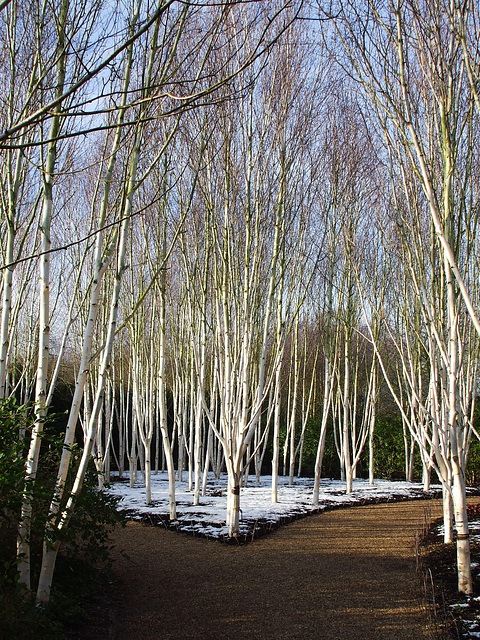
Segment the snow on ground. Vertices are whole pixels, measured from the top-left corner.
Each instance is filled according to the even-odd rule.
[[[480,520],[469,521],[470,543],[480,545]],[[436,534],[439,538],[443,539],[444,533],[444,528],[443,524],[438,524],[434,530]],[[472,568],[478,568],[480,564],[476,563],[471,563]],[[453,526],[454,531],[456,530],[455,523]]]
[[[271,476],[263,476],[257,485],[255,478],[249,480],[248,486],[241,489],[241,516],[240,541],[250,540],[295,519],[330,509],[365,504],[423,498],[441,497],[441,485],[433,485],[430,491],[425,492],[421,484],[395,481],[375,480],[373,487],[365,480],[354,480],[352,495],[346,495],[344,482],[338,480],[322,479],[320,489],[320,503],[317,508],[312,504],[313,478],[295,478],[293,486],[289,486],[287,477],[279,477],[278,502],[271,504]],[[225,523],[226,509],[227,477],[223,474],[220,479],[215,479],[213,474],[209,474],[205,496],[201,497],[199,506],[193,506],[193,491],[189,490],[188,482],[176,481],[177,521],[169,523],[168,482],[167,473],[152,474],[152,505],[146,505],[144,481],[140,472],[134,487],[130,489],[128,472],[121,479],[114,475],[108,492],[120,498],[119,509],[125,511],[130,519],[144,520],[193,535],[230,541]],[[480,638],[480,615],[474,615],[473,620],[463,619],[466,631],[461,638]],[[470,523],[472,541],[480,543],[480,521]],[[469,604],[460,603],[451,607],[461,608],[467,612]],[[436,532],[443,536],[443,527],[439,525]],[[480,598],[468,599],[472,603]]]
[[[457,622],[461,621],[461,628],[458,637],[467,640],[470,638],[480,638],[480,596],[475,597],[459,595],[460,601],[450,604],[449,607],[452,611]],[[470,542],[472,551],[480,546],[480,521],[478,518],[471,520],[469,516],[469,524]],[[471,562],[472,571],[474,583],[474,590],[478,593],[478,585],[480,577],[480,563],[476,562]],[[443,539],[444,531],[444,525],[439,522],[432,531],[441,539]]]
[[[439,496],[440,486],[436,485],[428,492],[424,492],[421,484],[394,481],[376,480],[372,487],[367,480],[355,480],[352,494],[346,495],[344,481],[325,479],[321,481],[320,494],[320,506],[312,505],[313,479],[305,478],[295,478],[293,486],[289,486],[287,477],[279,477],[278,502],[271,504],[271,476],[263,476],[258,484],[254,477],[241,491],[241,538],[250,539],[291,520],[328,509],[378,502],[382,502]],[[193,492],[188,489],[188,482],[176,482],[177,516],[175,523],[168,523],[168,481],[166,473],[152,474],[152,505],[146,505],[143,477],[140,473],[133,489],[129,487],[128,473],[121,479],[114,477],[109,492],[121,498],[119,508],[128,512],[129,518],[149,520],[184,532],[211,538],[228,539],[228,529],[225,525],[227,481],[226,474],[217,480],[210,473],[205,496],[201,497],[199,506],[193,506]]]
[[[462,621],[464,632],[460,631],[459,637],[466,640],[470,638],[480,638],[480,596],[475,597],[465,596],[458,596],[467,600],[465,601],[460,601],[449,605],[455,614],[455,618]],[[480,520],[477,519],[469,522],[470,542],[472,546],[480,546]],[[471,566],[474,580],[474,589],[476,581],[478,583],[480,574],[479,570],[480,564],[477,562],[471,562]],[[438,524],[434,530],[438,537],[442,540],[444,532],[444,528],[442,524]]]

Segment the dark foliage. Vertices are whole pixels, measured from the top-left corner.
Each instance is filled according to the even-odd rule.
[[[444,521],[440,519],[433,523],[420,545],[420,557],[423,570],[426,602],[432,621],[440,637],[444,640],[456,640],[474,637],[470,632],[480,632],[480,603],[477,598],[480,594],[480,544],[474,540],[471,544],[471,557],[474,592],[472,596],[466,596],[458,593],[458,582],[456,564],[456,543],[444,544],[438,533],[438,528]],[[468,509],[469,521],[476,521],[480,512],[480,505],[470,505]]]
[[[19,406],[12,400],[0,401],[0,638],[30,639],[63,638],[65,628],[69,627],[85,616],[84,604],[91,595],[95,584],[100,584],[109,567],[108,559],[110,547],[109,534],[116,525],[123,520],[116,508],[118,500],[97,490],[97,480],[93,463],[88,472],[69,524],[61,533],[61,550],[57,563],[51,600],[47,607],[40,609],[34,606],[33,596],[17,585],[16,536],[24,487],[24,468],[32,420],[32,407]],[[33,509],[31,543],[32,585],[38,577],[46,519],[54,488],[59,459],[63,444],[62,434],[58,434],[58,419],[51,426],[47,423],[42,437],[41,458],[35,483],[31,490]],[[74,446],[71,474],[67,482],[67,489],[71,486],[82,451]]]

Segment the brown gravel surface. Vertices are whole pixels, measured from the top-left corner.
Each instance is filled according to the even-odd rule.
[[[231,546],[132,522],[115,532],[115,580],[102,598],[94,627],[82,633],[81,639],[128,640],[396,640],[420,640],[435,637],[428,627],[420,579],[415,572],[415,541],[427,518],[441,515],[440,501],[414,501],[352,508],[312,516],[286,526],[266,537],[247,545]]]

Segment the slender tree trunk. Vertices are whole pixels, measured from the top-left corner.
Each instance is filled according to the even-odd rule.
[[[30,534],[32,513],[33,489],[39,461],[42,434],[47,413],[46,399],[50,341],[50,269],[51,225],[53,210],[53,182],[57,159],[57,139],[62,123],[61,106],[55,109],[51,124],[46,162],[43,174],[43,206],[40,226],[41,248],[41,256],[39,262],[39,325],[38,358],[35,398],[35,422],[26,464],[25,482],[17,541],[17,550],[19,582],[30,590]],[[55,94],[58,99],[63,93],[66,74],[67,49],[66,40],[66,28],[69,10],[69,0],[62,0],[57,29],[57,49],[58,55],[56,71],[56,84]]]
[[[159,290],[159,318],[160,324],[158,338],[159,359],[158,382],[159,422],[160,431],[162,436],[163,450],[165,455],[168,474],[169,494],[169,517],[171,521],[176,520],[176,503],[175,480],[175,472],[172,448],[168,432],[165,384],[165,361],[166,357],[165,350],[165,278],[162,274]]]
[[[99,372],[99,378],[89,423],[87,427],[83,453],[71,492],[65,508],[56,526],[57,530],[61,530],[67,524],[73,510],[75,501],[82,488],[93,448],[100,411],[102,406],[105,386],[107,379],[116,327],[122,275],[125,268],[125,247],[129,218],[126,214],[122,223],[120,233],[115,283],[112,293],[110,308],[110,314],[106,339]],[[42,564],[37,593],[37,602],[46,603],[49,599],[56,559],[60,545],[59,541],[53,547],[45,540],[43,551]],[[130,187],[129,192],[130,197],[127,201],[127,215],[131,206],[131,197],[133,197],[133,185],[138,157],[138,149],[132,159]]]
[[[353,488],[353,475],[351,462],[350,447],[350,396],[350,343],[349,336],[345,335],[344,368],[343,410],[342,431],[342,444],[344,468],[345,472],[346,490],[347,494],[351,493]]]

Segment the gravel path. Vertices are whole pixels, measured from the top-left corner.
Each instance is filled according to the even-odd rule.
[[[365,506],[330,512],[300,520],[248,545],[230,546],[203,539],[196,539],[159,528],[133,523],[115,533],[116,551],[115,580],[105,598],[94,628],[82,634],[81,639],[142,640],[418,640],[435,637],[428,631],[420,581],[415,572],[415,540],[427,517],[440,515],[440,501],[414,501],[401,503]]]

